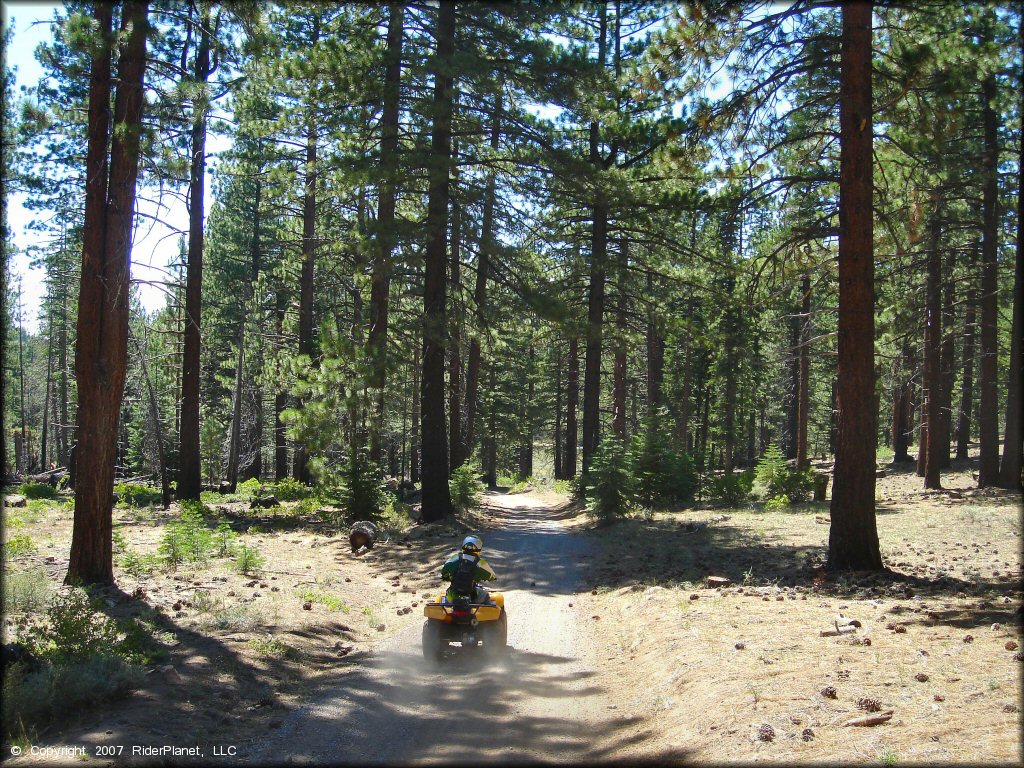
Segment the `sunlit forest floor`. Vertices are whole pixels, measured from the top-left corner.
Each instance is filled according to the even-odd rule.
[[[888,574],[828,578],[823,571],[829,529],[827,503],[799,505],[782,512],[766,512],[758,505],[740,509],[687,509],[623,521],[598,532],[606,557],[592,577],[603,608],[600,626],[609,649],[608,662],[621,674],[635,709],[656,712],[665,746],[694,748],[693,760],[862,761],[892,764],[907,762],[1019,763],[1021,756],[1021,496],[995,490],[978,491],[967,463],[942,476],[945,492],[924,492],[912,466],[886,471],[877,483],[879,539]],[[847,721],[873,713],[893,712],[890,721],[870,727],[843,727]],[[842,617],[861,622],[850,634],[821,637],[821,632],[842,624]],[[706,589],[707,576],[728,577],[730,586]]]
[[[831,578],[823,570],[829,526],[827,502],[767,512],[760,503],[729,509],[698,504],[676,511],[645,512],[599,529],[582,509],[552,491],[526,491],[549,506],[551,519],[592,541],[594,554],[578,564],[590,589],[577,597],[604,665],[599,674],[612,707],[644,719],[648,740],[633,755],[686,753],[688,761],[737,760],[911,762],[1016,762],[1021,758],[1021,497],[999,491],[977,491],[968,463],[944,474],[942,492],[923,492],[912,467],[882,470],[878,483],[878,531],[888,573]],[[133,618],[146,629],[143,671],[135,691],[125,699],[82,708],[54,723],[24,729],[21,743],[248,744],[274,733],[298,704],[321,695],[369,657],[381,640],[403,631],[418,636],[422,602],[437,589],[436,567],[470,529],[485,530],[493,522],[487,509],[447,522],[392,531],[372,551],[354,555],[346,535],[293,502],[275,510],[254,510],[240,498],[209,498],[209,523],[227,523],[234,533],[236,554],[169,568],[158,561],[160,543],[178,510],[115,508],[115,571],[119,588],[97,593],[99,611],[115,618]],[[30,501],[25,508],[5,508],[5,642],[45,624],[48,600],[62,591],[71,529],[71,504],[65,499]],[[249,575],[237,572],[238,545],[257,548],[264,562]],[[876,710],[893,713],[890,721],[871,727],[843,727],[843,723]],[[843,622],[841,617],[861,623],[847,635],[820,636]],[[728,586],[708,587],[708,576],[726,577]],[[530,572],[526,553],[510,567]]]

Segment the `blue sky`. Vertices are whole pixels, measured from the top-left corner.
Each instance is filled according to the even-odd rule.
[[[140,189],[137,209],[143,213],[159,217],[165,224],[157,223],[147,217],[138,217],[132,255],[132,276],[143,304],[149,311],[163,306],[166,295],[162,287],[166,267],[178,254],[178,231],[187,231],[188,223],[187,209],[182,201],[167,197],[161,210],[155,202],[142,199],[152,197],[146,189]],[[13,38],[6,52],[6,64],[15,71],[15,98],[20,96],[22,86],[32,88],[43,74],[33,55],[36,45],[52,38],[50,21],[56,8],[63,4],[55,2],[17,2],[2,2],[4,28],[13,27]],[[17,253],[13,257],[10,277],[12,288],[21,280],[24,326],[32,332],[37,332],[40,325],[39,311],[45,294],[44,270],[30,268],[28,256],[23,252],[29,247],[41,245],[39,234],[28,231],[26,227],[36,214],[23,208],[24,195],[14,194],[8,198],[8,219]],[[227,143],[211,135],[207,150],[212,152],[224,149]],[[208,172],[205,211],[209,212],[212,201],[211,176]]]

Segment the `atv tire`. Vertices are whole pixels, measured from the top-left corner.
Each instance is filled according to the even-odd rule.
[[[443,658],[444,647],[446,644],[442,635],[442,626],[440,622],[427,619],[424,623],[422,630],[422,650],[424,661],[431,663],[440,663]]]

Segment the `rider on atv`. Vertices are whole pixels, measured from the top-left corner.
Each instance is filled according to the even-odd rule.
[[[442,580],[452,582],[445,595],[446,601],[452,602],[457,595],[471,596],[474,603],[486,604],[489,600],[489,592],[480,586],[477,582],[495,580],[496,575],[484,558],[480,554],[482,550],[482,541],[478,536],[470,535],[464,539],[461,551],[453,553],[445,562],[441,571]]]

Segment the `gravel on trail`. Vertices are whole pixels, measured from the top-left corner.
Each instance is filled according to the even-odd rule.
[[[362,663],[350,669],[331,690],[292,711],[278,728],[246,750],[248,762],[298,764],[373,764],[515,762],[590,762],[623,759],[644,741],[641,718],[629,715],[621,698],[610,687],[615,681],[602,679],[588,587],[579,580],[580,559],[591,551],[589,541],[557,520],[550,505],[532,495],[487,495],[487,505],[497,524],[484,532],[485,554],[499,578],[491,586],[504,592],[509,622],[509,652],[505,658],[491,663],[473,654],[459,655],[436,667],[422,659],[419,623],[382,642]]]

